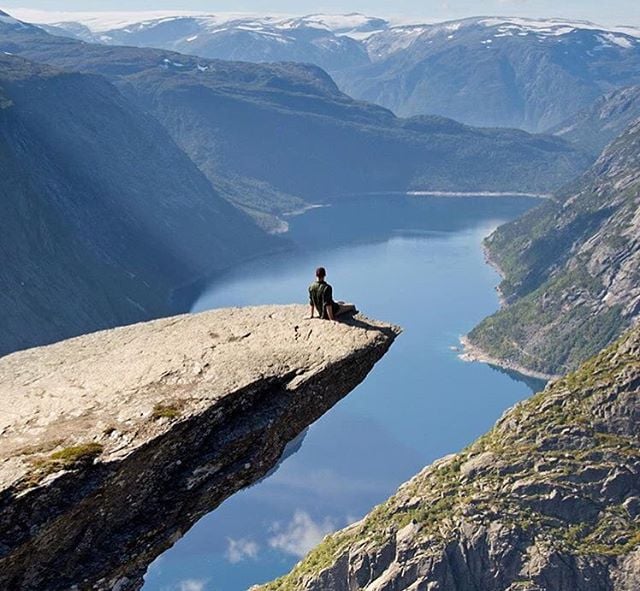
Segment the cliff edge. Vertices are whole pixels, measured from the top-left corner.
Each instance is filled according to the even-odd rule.
[[[221,310],[166,319],[91,334],[48,346],[13,354],[0,359],[0,588],[66,589],[71,587],[126,590],[139,588],[147,565],[181,536],[199,518],[237,490],[263,477],[278,461],[286,444],[360,383],[397,337],[400,329],[357,316],[341,324],[308,319],[306,306],[288,306]]]

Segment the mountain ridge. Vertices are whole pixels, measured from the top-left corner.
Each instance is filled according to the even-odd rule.
[[[66,71],[0,53],[0,159],[3,171],[0,186],[3,231],[0,235],[3,264],[0,313],[4,329],[0,341],[0,354],[73,336],[80,333],[169,314],[173,309],[170,299],[173,289],[250,257],[258,251],[279,248],[278,244],[217,194],[209,182],[156,121],[130,103],[102,77]]]
[[[503,359],[532,370],[555,374],[564,374],[610,343],[640,319],[639,265],[640,257],[640,219],[637,214],[640,183],[640,121],[636,121],[618,138],[608,146],[592,169],[578,181],[539,208],[500,228],[485,241],[488,257],[502,270],[503,280],[499,288],[506,303],[502,309],[479,324],[468,336],[470,343],[494,359]]]
[[[472,17],[438,23],[395,24],[387,20],[362,15],[346,16],[267,17],[234,15],[165,16],[109,30],[102,27],[94,34],[82,23],[59,23],[49,30],[95,42],[156,47],[204,57],[261,62],[287,61],[312,62],[328,70],[348,95],[385,106],[401,117],[428,114],[445,116],[476,126],[518,127],[535,132],[543,131],[562,122],[614,88],[639,83],[640,28],[603,26],[587,21],[506,17]]]
[[[606,146],[617,137],[640,116],[640,86],[632,86],[618,89],[598,99],[594,104],[548,131],[598,155],[603,151]]]

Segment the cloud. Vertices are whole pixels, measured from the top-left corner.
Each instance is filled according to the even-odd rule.
[[[200,579],[185,579],[187,580],[180,581],[177,586],[177,591],[205,591],[205,588],[208,581]]]
[[[249,558],[256,559],[259,552],[259,546],[254,540],[241,539],[235,540],[228,537],[228,546],[225,555],[226,558],[230,563],[235,564],[243,561]]]
[[[283,530],[281,524],[274,524],[273,530],[275,535],[269,539],[269,546],[300,558],[307,554],[310,550],[320,543],[325,536],[335,530],[335,524],[328,518],[321,523],[316,523],[305,511],[296,511],[292,520]]]

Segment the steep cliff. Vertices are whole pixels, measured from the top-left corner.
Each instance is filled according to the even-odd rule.
[[[396,495],[350,528],[328,537],[285,577],[260,589],[269,591],[635,591],[640,587],[640,330],[635,330],[579,369],[506,413],[494,429],[463,451],[435,463],[399,489]]]
[[[486,242],[488,256],[501,270],[504,276],[500,289],[506,304],[500,311],[484,321],[469,334],[469,342],[489,356],[526,369],[552,374],[563,374],[600,350],[637,322],[640,311],[640,123],[636,122],[608,147],[589,173],[553,201],[498,229]]]
[[[224,200],[157,122],[138,108],[102,77],[62,71],[13,56],[0,54],[0,355],[91,331],[170,314],[173,309],[169,301],[173,289],[208,274],[279,247],[275,239],[266,235],[247,217]]]
[[[28,590],[86,588],[129,590],[139,588],[147,565],[181,536],[200,517],[233,493],[263,477],[279,460],[285,445],[363,380],[400,331],[358,316],[342,324],[308,319],[305,305],[224,310],[160,320],[98,333],[4,357],[0,363],[0,588]]]

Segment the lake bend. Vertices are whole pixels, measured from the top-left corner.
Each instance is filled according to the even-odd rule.
[[[539,199],[522,196],[462,197],[383,195],[354,198],[290,218],[288,238],[296,245],[295,251],[253,261],[226,273],[211,283],[194,306],[194,311],[223,307],[304,302],[317,265],[325,265],[335,298],[356,303],[361,313],[402,326],[405,331],[363,384],[307,430],[292,446],[277,470],[257,484],[234,495],[200,521],[186,535],[151,565],[145,579],[145,591],[240,591],[281,576],[328,533],[358,520],[396,491],[397,487],[437,458],[460,450],[492,426],[504,411],[542,385],[481,364],[461,362],[458,355],[459,338],[500,306],[495,288],[500,277],[484,260],[481,241],[496,228],[540,203]]]

